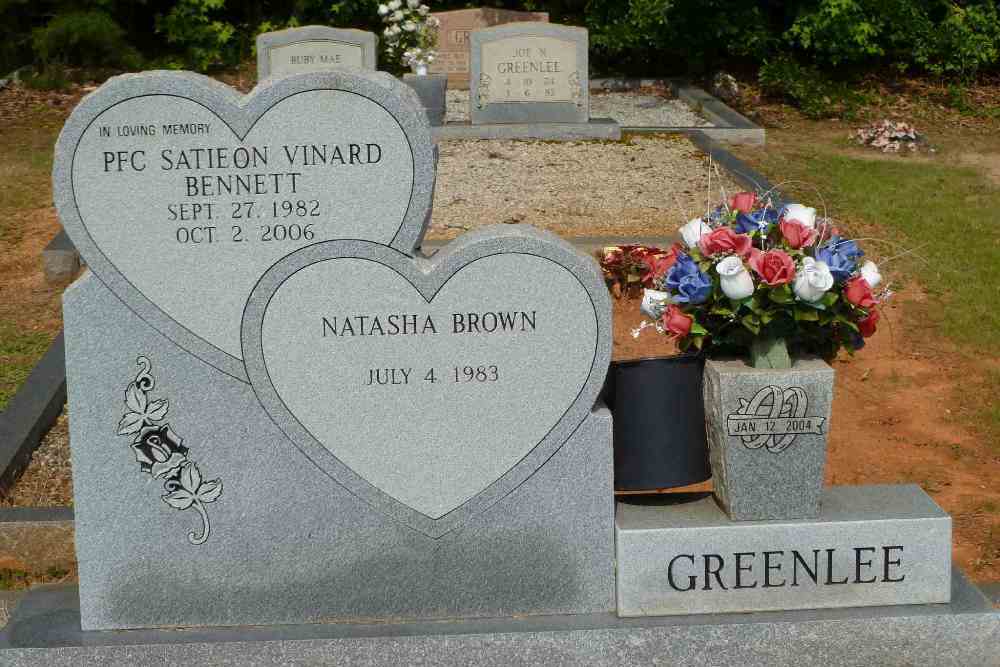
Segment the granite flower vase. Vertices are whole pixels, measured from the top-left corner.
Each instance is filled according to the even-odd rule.
[[[704,409],[715,493],[720,505],[733,520],[811,519],[819,515],[827,447],[827,438],[833,394],[834,370],[820,359],[794,359],[790,369],[756,368],[741,360],[710,360],[706,362],[704,377]]]
[[[613,415],[615,486],[616,490],[649,490],[682,486],[703,481],[711,476],[704,425],[704,406],[701,398],[704,357],[700,355],[682,355],[677,357],[652,358],[613,363],[608,376],[606,398]]]
[[[442,126],[445,121],[447,82],[447,74],[427,74],[425,68],[424,73],[408,73],[403,75],[404,82],[410,86],[417,94],[431,126]]]

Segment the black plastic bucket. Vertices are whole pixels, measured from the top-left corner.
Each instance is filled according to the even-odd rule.
[[[682,486],[705,481],[711,476],[708,456],[702,388],[704,356],[696,354],[664,358],[654,358],[612,363],[605,389],[605,399],[613,414],[615,480],[614,485],[617,490],[649,490]]]

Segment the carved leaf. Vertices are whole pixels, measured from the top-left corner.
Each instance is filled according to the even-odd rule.
[[[134,382],[126,389],[125,396],[125,403],[129,410],[140,414],[141,415],[145,414],[148,402],[146,394]]]
[[[145,417],[142,413],[130,411],[125,414],[119,422],[117,431],[118,435],[129,435],[138,432],[144,424]]]
[[[147,420],[153,422],[158,421],[164,418],[168,410],[168,401],[165,399],[158,399],[148,404],[145,414]]]
[[[178,489],[170,493],[162,496],[163,501],[172,507],[179,510],[185,510],[191,507],[195,500],[195,495],[183,489]]]
[[[205,503],[210,503],[219,498],[222,492],[222,484],[221,480],[217,479],[204,482],[199,488],[197,494],[198,499]]]
[[[183,466],[179,479],[183,488],[191,494],[196,494],[202,482],[202,478],[196,464],[189,462]]]

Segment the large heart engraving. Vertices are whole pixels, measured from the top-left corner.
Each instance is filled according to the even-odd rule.
[[[467,234],[429,260],[407,256],[388,247],[364,241],[333,241],[303,249],[283,259],[264,275],[250,297],[243,322],[243,353],[250,381],[263,407],[297,447],[326,473],[383,512],[432,537],[441,537],[513,490],[549,459],[588,415],[601,388],[610,359],[610,306],[606,287],[593,262],[557,238],[528,228],[504,228]]]
[[[54,193],[61,220],[90,269],[132,309],[175,342],[226,373],[245,380],[239,341],[243,305],[257,279],[280,258],[303,246],[336,238],[362,238],[410,252],[419,244],[430,208],[434,179],[433,147],[426,120],[407,87],[385,74],[339,71],[301,74],[264,83],[246,97],[210,79],[193,74],[160,72],[116,77],[82,101],[67,122],[57,144],[54,171]]]

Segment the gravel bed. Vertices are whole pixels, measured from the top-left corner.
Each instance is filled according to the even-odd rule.
[[[0,499],[0,506],[12,507],[55,507],[72,505],[72,484],[67,413],[65,409],[33,454],[27,468],[7,495]]]
[[[432,222],[427,236],[447,239],[477,226],[500,223],[528,223],[567,236],[670,234],[689,219],[705,212],[708,195],[709,164],[707,156],[682,136],[636,136],[622,142],[450,141],[439,143],[440,156]],[[720,179],[716,168],[712,169],[711,199],[713,204],[740,188],[729,178]]]
[[[592,92],[590,98],[590,114],[592,118],[612,118],[624,126],[635,127],[710,127],[713,125],[701,117],[689,106],[680,100],[649,92],[618,92],[598,93]],[[457,123],[468,122],[469,118],[468,106],[469,100],[469,92],[464,90],[448,90],[447,95],[445,119],[447,123]]]

